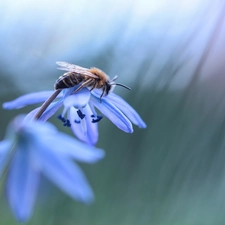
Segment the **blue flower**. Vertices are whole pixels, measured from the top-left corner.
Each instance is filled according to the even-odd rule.
[[[39,118],[40,120],[45,121],[55,114],[58,109],[64,106],[63,112],[57,117],[63,122],[64,126],[70,127],[75,135],[81,140],[92,145],[96,144],[98,137],[98,123],[102,118],[104,116],[98,114],[95,109],[96,108],[116,125],[120,129],[128,133],[133,133],[133,128],[131,122],[141,128],[146,128],[146,125],[136,111],[125,101],[117,95],[111,92],[107,95],[101,98],[101,90],[96,89],[91,91],[87,88],[83,88],[79,91],[75,93],[74,92],[80,85],[74,87],[65,89],[57,96],[56,101],[52,102]],[[40,92],[28,94],[20,97],[10,102],[3,103],[3,107],[6,109],[17,109],[31,104],[43,102],[49,98],[54,92],[48,91]],[[40,108],[37,108],[28,114],[28,118],[33,118]]]
[[[47,122],[45,123],[37,121],[28,121],[20,116],[14,119],[8,127],[8,131],[4,140],[0,142],[0,179],[7,171],[6,190],[7,197],[11,208],[16,218],[20,221],[25,221],[29,219],[32,213],[37,193],[41,173],[42,174],[58,186],[58,187],[72,198],[85,203],[90,203],[93,199],[93,192],[86,179],[84,174],[79,167],[73,160],[88,163],[94,163],[104,157],[104,152],[101,150],[76,140],[68,135],[58,132],[54,126]]]

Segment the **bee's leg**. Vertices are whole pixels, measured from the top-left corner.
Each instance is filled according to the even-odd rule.
[[[92,82],[94,83],[91,89],[89,90],[91,91],[97,87],[98,83],[97,81]]]
[[[84,82],[80,87],[75,90],[72,94],[76,93],[84,87],[89,85],[94,81],[92,80],[88,80]]]
[[[100,98],[100,103],[103,101],[101,100],[105,92],[105,86],[103,86],[103,90],[101,95]]]

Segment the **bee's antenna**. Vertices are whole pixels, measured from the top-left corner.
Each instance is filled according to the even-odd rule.
[[[113,82],[118,78],[117,74],[111,81],[110,83],[111,85],[115,85],[123,87],[129,90],[131,90],[131,88],[125,85],[118,83]]]
[[[123,87],[129,90],[131,90],[131,88],[125,85],[118,83],[114,83],[110,85],[115,85]]]
[[[114,81],[119,77],[117,75],[110,81]]]

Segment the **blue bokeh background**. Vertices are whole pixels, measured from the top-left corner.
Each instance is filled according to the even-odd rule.
[[[147,129],[143,130],[136,128],[134,134],[126,134],[119,130],[105,118],[99,123],[100,137],[97,146],[106,150],[106,158],[96,165],[81,165],[85,171],[96,195],[96,202],[89,206],[74,202],[43,178],[38,200],[34,214],[28,224],[41,224],[130,225],[135,224],[173,225],[177,224],[198,225],[225,224],[225,164],[225,106],[224,102],[225,86],[225,49],[224,45],[225,35],[225,6],[224,1],[195,0],[125,1],[114,0],[104,1],[40,0],[0,1],[0,99],[2,103],[26,93],[52,89],[55,81],[63,72],[56,70],[55,61],[65,61],[85,67],[98,67],[107,73],[111,78],[118,74],[120,83],[124,83],[132,88],[131,92],[118,87],[114,91],[119,94],[137,110],[148,125]],[[16,224],[6,201],[3,184],[1,184],[0,205],[0,225]],[[1,120],[0,139],[4,138],[5,129],[9,121],[17,114],[29,112],[34,107],[28,107],[17,111],[6,111],[1,109]],[[63,127],[55,117],[50,120],[60,129],[72,135],[71,131]]]

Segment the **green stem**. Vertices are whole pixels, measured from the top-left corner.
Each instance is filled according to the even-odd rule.
[[[3,165],[1,165],[3,169],[1,170],[0,171],[0,184],[2,184],[7,172],[12,161],[14,154],[15,156],[16,149],[17,148],[15,148],[18,143],[18,138],[16,138],[16,139],[12,146],[11,145],[11,150],[10,150],[8,155],[5,157],[8,157],[4,160]]]

